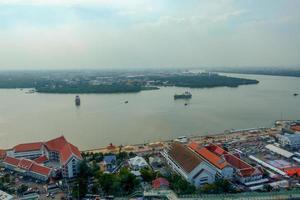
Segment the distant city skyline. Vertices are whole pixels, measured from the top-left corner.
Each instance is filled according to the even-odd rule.
[[[238,67],[247,66],[271,66],[294,67],[300,66],[300,11],[300,1],[294,0],[243,0],[223,0],[217,1],[189,0],[185,1],[173,0],[65,0],[29,0],[25,2],[21,0],[0,0],[0,70],[31,69],[126,69],[149,68],[186,68],[232,66]]]

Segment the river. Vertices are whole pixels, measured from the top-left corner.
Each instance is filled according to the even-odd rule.
[[[232,74],[231,76],[256,79],[261,82],[256,85],[247,85],[236,88],[225,87],[198,89],[189,89],[173,87],[164,87],[159,90],[145,91],[132,94],[81,94],[81,107],[76,107],[74,103],[75,95],[65,94],[44,94],[38,93],[26,94],[25,90],[15,89],[0,89],[0,148],[8,148],[20,143],[38,141],[44,141],[62,135],[83,150],[105,146],[112,142],[116,145],[148,142],[171,138],[184,135],[203,135],[214,134],[225,130],[258,127],[270,127],[276,119],[300,119],[300,96],[295,97],[292,93],[300,93],[300,78],[273,76]],[[186,100],[173,100],[174,93],[183,93],[186,89],[193,94],[192,100],[187,101],[188,105],[184,105]]]

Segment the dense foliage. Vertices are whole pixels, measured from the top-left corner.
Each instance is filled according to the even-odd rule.
[[[258,82],[257,80],[252,80],[248,79],[231,77],[218,75],[216,74],[202,74],[198,75],[175,75],[163,77],[152,77],[156,82],[157,85],[161,85],[162,83],[167,82],[168,85],[180,87],[200,88],[211,87],[227,86],[228,87],[236,87],[240,85],[255,84],[259,83]]]
[[[103,74],[99,73],[94,75],[79,74],[75,72],[66,73],[60,72],[16,72],[12,73],[0,73],[0,88],[35,88],[37,92],[50,93],[72,93],[76,94],[83,93],[126,93],[139,92],[143,90],[158,89],[157,86],[172,86],[196,88],[213,87],[225,86],[230,87],[236,87],[240,85],[251,84],[257,84],[259,81],[247,79],[223,76],[216,74],[207,73],[195,74],[162,74],[158,73],[155,75],[146,75],[126,76],[122,73],[118,74],[114,74],[109,77],[103,77]]]

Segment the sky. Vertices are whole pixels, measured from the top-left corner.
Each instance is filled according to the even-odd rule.
[[[300,66],[300,0],[174,0],[25,0],[0,0],[0,70],[15,69],[119,69],[142,68],[185,68],[235,66],[239,67],[252,66],[278,66],[282,67],[295,66]]]

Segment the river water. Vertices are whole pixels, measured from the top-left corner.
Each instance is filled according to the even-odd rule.
[[[164,87],[159,90],[145,91],[132,94],[80,94],[82,104],[77,108],[74,103],[75,94],[26,94],[25,90],[15,89],[0,89],[0,148],[8,148],[20,143],[47,140],[62,135],[83,150],[105,146],[111,142],[118,145],[123,144],[141,143],[171,138],[184,135],[199,135],[214,134],[225,130],[258,127],[270,127],[276,119],[300,119],[300,95],[294,98],[293,93],[300,93],[300,78],[256,75],[229,75],[232,76],[256,79],[261,82],[256,85],[247,85],[236,88],[220,87],[207,89],[189,89],[173,87]],[[183,93],[186,89],[193,94],[192,100],[173,100],[174,93]],[[188,105],[184,106],[186,101]]]

